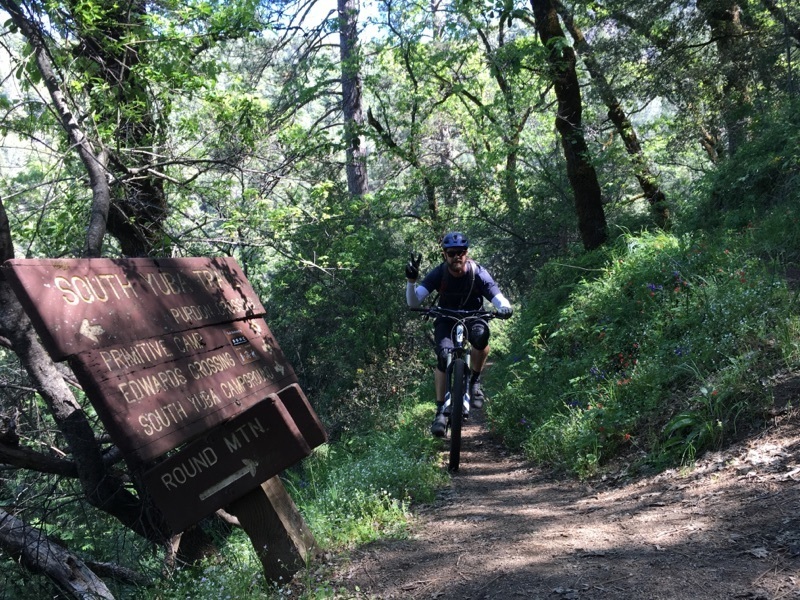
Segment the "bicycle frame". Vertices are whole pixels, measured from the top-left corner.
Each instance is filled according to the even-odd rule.
[[[450,309],[435,306],[428,308],[410,309],[422,313],[429,317],[446,318],[454,321],[450,336],[454,346],[448,349],[446,369],[444,414],[448,417],[448,427],[450,431],[450,449],[448,466],[450,471],[458,471],[460,463],[462,421],[469,416],[470,400],[469,396],[471,367],[469,335],[468,330],[469,322],[473,320],[488,320],[495,317],[496,313],[483,310],[468,310]],[[457,410],[460,404],[461,410]]]
[[[445,403],[444,408],[445,414],[448,414],[452,398],[452,376],[454,361],[459,358],[464,361],[467,368],[471,367],[470,346],[465,324],[459,321],[453,328],[450,336],[455,346],[448,353],[446,368],[446,372]],[[469,412],[469,391],[467,388],[463,397],[464,409],[464,415],[467,416]]]

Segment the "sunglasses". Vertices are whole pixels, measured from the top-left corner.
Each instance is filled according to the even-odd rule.
[[[456,250],[450,250],[446,251],[446,255],[450,258],[459,257],[464,255],[468,252],[467,251],[466,249],[460,249]]]

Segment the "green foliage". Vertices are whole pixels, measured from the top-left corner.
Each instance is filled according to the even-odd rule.
[[[174,571],[170,578],[152,587],[140,587],[124,595],[132,600],[183,600],[187,598],[208,599],[212,598],[233,600],[241,598],[264,599],[275,598],[272,588],[264,580],[260,564],[254,552],[249,538],[240,530],[233,535],[227,538],[220,554],[193,566],[183,566]]]
[[[776,103],[769,109],[752,116],[750,125],[751,141],[737,153],[702,181],[702,198],[694,204],[692,212],[694,218],[685,220],[684,227],[709,229],[718,227],[738,229],[756,221],[761,221],[765,211],[771,211],[777,207],[788,207],[797,202],[800,194],[800,140],[797,133],[800,129],[800,113],[796,102],[787,104]],[[792,217],[787,225],[794,227],[797,221]],[[785,208],[781,208],[778,214],[785,215]],[[785,240],[784,235],[773,239]],[[765,224],[770,227],[775,226],[773,222]]]
[[[46,256],[53,257],[80,255],[88,215],[89,195],[83,188],[74,185],[75,180],[63,166],[53,167],[31,161],[26,168],[20,169],[16,176],[8,178],[0,184],[0,191],[3,195],[10,223],[15,233],[15,242],[20,251],[20,257]]]
[[[402,266],[406,251],[395,247],[392,233],[378,224],[359,228],[358,223],[371,209],[368,199],[361,201],[349,198],[340,188],[318,185],[310,199],[314,220],[296,225],[291,232],[292,261],[287,261],[272,274],[268,291],[268,302],[284,308],[270,317],[270,325],[282,347],[293,363],[317,408],[335,431],[352,427],[355,422],[373,422],[380,417],[380,407],[393,401],[403,384],[394,375],[403,359],[402,332],[407,314],[403,307]],[[276,219],[288,219],[287,211],[272,213]]]
[[[429,405],[417,409],[398,423],[395,430],[383,432],[364,432],[344,438],[334,445],[323,447],[302,465],[302,472],[292,478],[294,494],[306,520],[310,523],[318,541],[325,547],[340,547],[363,543],[384,537],[405,535],[410,502],[431,502],[436,489],[444,483],[446,477],[439,463],[436,444],[426,434],[431,409]]]
[[[662,233],[620,236],[615,245],[595,257],[602,260],[600,269],[576,281],[561,264],[541,270],[544,279],[533,294],[539,301],[526,308],[515,332],[526,337],[523,354],[507,365],[508,382],[491,408],[492,423],[509,442],[524,448],[531,458],[556,464],[584,476],[592,474],[606,460],[631,445],[686,457],[719,445],[726,435],[735,433],[743,414],[755,414],[765,397],[752,373],[760,362],[775,362],[774,340],[784,333],[790,298],[785,283],[749,253],[741,235],[712,239],[700,234],[677,236]]]

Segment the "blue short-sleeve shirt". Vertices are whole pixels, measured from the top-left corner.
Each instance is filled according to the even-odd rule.
[[[487,270],[474,261],[469,260],[464,275],[460,277],[455,277],[447,271],[447,265],[443,262],[427,274],[420,285],[430,292],[439,291],[438,305],[444,308],[467,310],[477,310],[483,307],[483,299],[490,300],[500,293],[500,289]]]

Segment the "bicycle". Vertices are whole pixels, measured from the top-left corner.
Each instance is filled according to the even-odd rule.
[[[443,412],[448,419],[446,428],[450,430],[450,446],[448,468],[451,472],[458,471],[460,463],[462,428],[463,420],[468,417],[470,406],[470,346],[468,338],[469,322],[475,320],[490,320],[499,316],[496,312],[481,309],[473,310],[450,309],[437,306],[414,308],[409,310],[423,313],[424,317],[446,318],[454,321],[450,336],[454,346],[448,350],[445,384],[445,399]],[[452,409],[461,403],[461,411]]]

